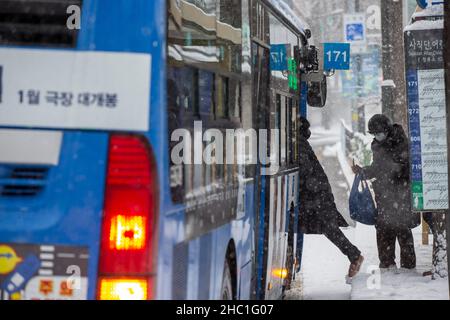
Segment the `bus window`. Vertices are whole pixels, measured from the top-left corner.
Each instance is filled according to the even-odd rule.
[[[168,104],[169,146],[170,151],[178,143],[172,142],[171,137],[172,133],[178,128],[182,127],[182,119],[180,113],[181,108],[180,105],[181,100],[176,79],[176,69],[168,67],[168,93],[167,98]],[[182,165],[175,165],[170,157],[171,160],[170,165],[170,177],[171,195],[173,203],[181,203],[184,199],[184,169]]]
[[[212,166],[207,164],[205,164],[205,186],[207,187],[211,186],[212,182]]]
[[[199,85],[199,72],[198,68],[193,70],[192,81],[192,87],[193,91],[192,94],[193,98],[192,109],[193,115],[196,119],[194,120],[198,120],[201,118],[200,109],[200,103],[199,98],[200,100]]]
[[[242,55],[242,0],[217,0],[217,16],[216,25],[220,64],[223,69],[235,73],[241,73]]]
[[[241,117],[241,82],[230,78],[229,83],[229,112],[231,117],[240,121]]]
[[[186,120],[185,114],[187,113],[192,114],[197,108],[196,80],[197,78],[195,69],[188,67],[184,67],[180,68],[176,68],[175,75],[176,76],[175,80],[177,84],[178,91],[181,102],[181,106],[183,115],[182,119]],[[188,125],[192,125],[189,122]]]
[[[169,144],[170,150],[179,142],[171,142],[172,133],[177,129],[184,128],[190,129],[193,125],[192,120],[192,116],[196,111],[200,109],[198,101],[199,93],[196,83],[198,83],[198,71],[190,67],[177,67],[169,66],[168,71],[168,95],[169,131]],[[202,179],[202,173],[195,170],[194,165],[185,164],[184,166],[176,166],[171,162],[170,174],[171,176],[171,185],[172,201],[175,203],[183,202],[185,194],[190,192],[199,185],[203,184]]]
[[[194,165],[190,164],[185,164],[184,167],[184,185],[185,193],[188,194],[192,192],[194,190],[193,185],[194,185],[193,180],[194,172]],[[191,161],[192,163],[194,159],[192,155]]]
[[[216,176],[215,175],[216,183],[220,185],[223,183],[224,183],[225,173],[225,169],[223,164],[218,164],[217,161],[217,157],[215,157],[215,161],[214,164]]]
[[[233,183],[232,176],[232,169],[233,171],[232,165],[228,165],[226,162],[227,152],[226,148],[224,148],[223,157],[224,155],[224,161],[225,161],[223,166],[224,168],[224,184],[226,185],[231,184]]]
[[[223,76],[217,76],[216,79],[216,99],[217,103],[216,108],[216,119],[220,119],[229,118],[229,79]]]
[[[203,187],[205,182],[204,171],[204,165],[202,164],[194,164],[196,165],[192,165],[194,171],[193,176],[193,186],[194,190],[198,190],[202,188]]]
[[[293,165],[293,149],[292,130],[292,121],[291,123],[292,115],[292,105],[293,101],[292,97],[287,99],[286,118],[286,126],[287,146],[287,160],[289,165]]]
[[[257,39],[265,43],[269,43],[269,20],[267,11],[262,4],[258,1],[252,0],[252,12],[254,12],[252,19],[252,36]]]
[[[199,103],[199,113],[202,119],[207,120],[210,118],[213,111],[213,107],[214,101],[213,103],[214,80],[214,74],[210,72],[199,70],[198,75],[198,89],[199,99],[198,97]]]
[[[280,94],[276,94],[275,107],[275,124],[274,129],[279,130],[279,149],[280,163],[282,167],[286,164],[287,146],[287,104],[288,98]]]
[[[240,29],[242,25],[242,7],[241,0],[218,0],[219,21],[229,25],[236,29]]]
[[[215,186],[218,182],[217,175],[217,166],[214,161],[214,157],[212,160],[212,164],[210,165],[211,169],[211,186]]]
[[[214,111],[214,82],[215,77],[214,73],[202,70],[199,70],[198,75],[198,92],[199,96],[198,101],[200,118],[203,120],[209,121],[211,118]],[[203,184],[207,187],[211,185],[213,180],[212,173],[212,166],[204,163],[203,168]],[[204,148],[207,146],[204,144]]]
[[[183,41],[172,40],[174,50],[181,56],[183,61],[188,61],[198,67],[217,64],[217,37],[216,26],[210,22],[212,17],[216,17],[216,0],[204,0],[200,1],[190,0],[185,4],[181,4],[182,26],[182,33],[181,38]]]
[[[253,46],[254,82],[254,92],[253,97],[256,111],[257,123],[259,129],[268,129],[275,126],[270,124],[270,110],[268,101],[269,97],[270,69],[269,71],[270,51],[267,49],[254,43]]]
[[[298,101],[294,99],[292,104],[291,111],[291,127],[292,147],[293,152],[292,159],[292,163],[294,164],[298,163],[299,156],[298,151],[298,143],[297,145],[298,137],[298,125],[297,120],[298,114],[297,116],[298,110]]]
[[[272,14],[269,14],[270,28],[270,41],[271,45],[285,45],[287,52],[287,56],[285,57],[288,66],[286,70],[280,71],[272,71],[271,85],[277,90],[296,95],[299,94],[298,75],[296,63],[294,58],[296,49],[299,45],[299,38],[276,17]]]
[[[237,186],[239,182],[239,173],[238,166],[240,166],[240,164],[238,164],[237,157],[237,146],[235,142],[234,147],[234,159],[232,167],[233,181],[234,186]]]
[[[279,111],[280,113],[280,139],[281,137],[280,150],[281,153],[280,162],[283,167],[286,163],[286,147],[287,143],[286,138],[286,114],[287,98],[283,96],[281,96],[281,102]]]
[[[287,189],[286,188],[286,184],[287,180],[285,179],[281,179],[281,203],[280,222],[279,228],[278,230],[280,234],[284,233],[285,232],[286,224],[286,203],[287,205],[286,198],[286,193]]]
[[[276,94],[276,101],[275,110],[273,113],[273,123],[274,123],[272,127],[276,130],[280,130],[281,122],[281,115],[280,113],[281,109],[282,97],[280,94]],[[281,158],[281,135],[280,133],[278,140],[279,147],[278,145],[278,155],[280,160]]]

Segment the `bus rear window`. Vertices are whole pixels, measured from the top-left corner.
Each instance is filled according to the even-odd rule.
[[[83,0],[0,0],[0,44],[13,45],[36,45],[48,47],[69,48],[74,48],[76,45],[78,30],[68,28],[67,23],[70,16],[67,12],[68,7],[74,5],[81,7]]]

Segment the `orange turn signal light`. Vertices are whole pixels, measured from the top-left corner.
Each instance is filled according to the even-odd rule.
[[[287,278],[288,274],[288,270],[286,269],[275,269],[272,271],[272,275],[275,277],[283,279]]]
[[[148,296],[148,285],[147,280],[143,279],[123,279],[105,278],[100,280],[100,285],[99,300],[147,300]]]
[[[145,248],[147,234],[146,233],[146,218],[142,216],[130,216],[118,215],[111,218],[110,239],[110,249],[121,250],[141,250]]]

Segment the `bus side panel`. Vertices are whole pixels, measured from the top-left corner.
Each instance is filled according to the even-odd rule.
[[[157,266],[157,294],[156,298],[160,300],[185,299],[187,295],[186,291],[184,290],[186,278],[184,278],[186,269],[187,258],[186,255],[189,249],[183,242],[184,238],[184,214],[181,210],[170,215],[163,211],[160,213],[159,224],[159,240]]]
[[[245,214],[242,218],[213,231],[192,240],[186,241],[185,236],[184,210],[180,210],[164,217],[164,227],[162,237],[167,241],[160,244],[160,259],[158,263],[158,299],[196,299],[205,300],[221,298],[221,292],[224,267],[228,245],[233,241],[236,251],[236,293],[238,299],[250,299],[252,262],[253,220],[254,203],[253,199],[254,189],[253,183],[245,184]]]
[[[254,202],[253,198],[254,194],[254,186],[252,182],[245,185],[245,216],[217,230],[213,234],[213,259],[214,263],[213,268],[213,282],[211,299],[221,299],[221,291],[223,279],[223,274],[226,255],[230,241],[234,242],[236,253],[236,268],[237,276],[235,280],[237,299],[250,299],[251,278],[252,264],[252,251]]]
[[[255,260],[253,259],[254,233],[254,222],[255,220],[254,215],[256,210],[254,201],[255,195],[255,190],[254,183],[247,184],[245,193],[246,197],[245,201],[246,215],[246,219],[243,227],[242,238],[240,242],[240,246],[238,248],[238,261],[240,261],[240,268],[238,274],[238,286],[239,284],[238,293],[238,298],[242,300],[250,300],[252,293],[252,281],[253,263]],[[238,238],[238,236],[234,234],[234,238]]]
[[[266,182],[269,178],[265,176],[260,176],[260,184],[261,188],[255,188],[260,194],[260,208],[259,212],[255,212],[258,216],[258,224],[255,223],[255,233],[258,237],[255,241],[255,251],[256,259],[255,257],[256,269],[256,298],[261,300],[263,296],[264,298],[265,286],[262,282],[266,269],[265,264],[265,250],[264,248],[266,235],[265,230],[266,196],[267,191],[266,188]]]

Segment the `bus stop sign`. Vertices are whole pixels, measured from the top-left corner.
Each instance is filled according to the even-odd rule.
[[[287,48],[286,44],[275,44],[277,45],[272,45],[270,51],[270,65],[271,71],[287,71],[288,69],[288,63]]]
[[[324,70],[350,70],[350,43],[324,43]]]

